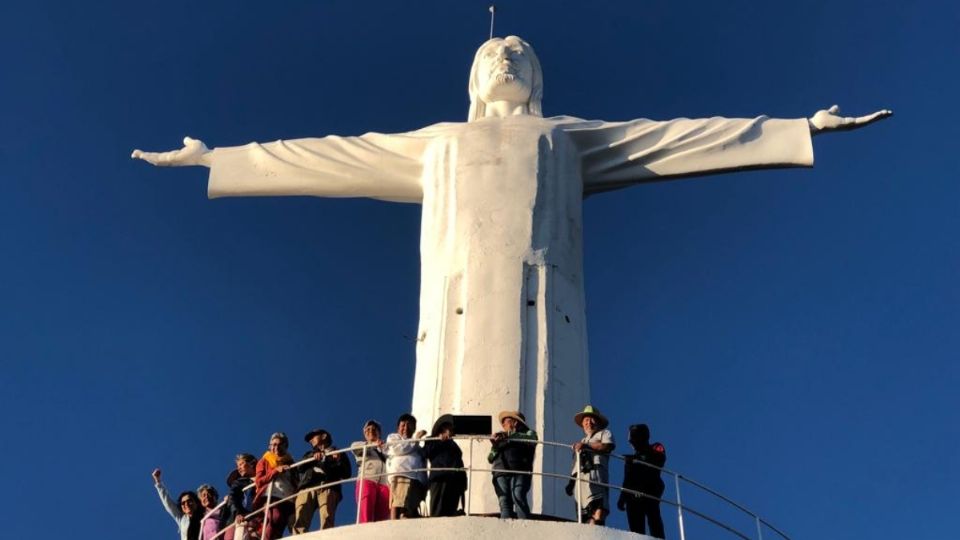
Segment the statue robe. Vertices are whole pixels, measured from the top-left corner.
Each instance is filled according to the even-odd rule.
[[[495,415],[501,410],[520,409],[543,440],[573,442],[583,435],[571,418],[590,401],[582,262],[582,197],[643,182],[753,168],[812,166],[813,154],[807,119],[680,119],[664,122],[644,120],[616,123],[523,115],[461,123],[442,123],[409,133],[302,139],[213,150],[208,196],[301,195],[332,197],[365,197],[422,204],[420,317],[412,412],[427,427],[442,413]],[[534,477],[532,511],[559,516],[571,513],[574,504],[562,493],[562,482]],[[538,452],[534,470],[557,473],[569,471],[571,452],[543,446]],[[471,489],[471,512],[496,512],[497,506],[487,475],[478,476]],[[486,443],[464,451],[477,467],[486,467]]]

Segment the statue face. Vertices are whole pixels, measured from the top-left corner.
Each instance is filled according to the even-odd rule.
[[[516,103],[527,103],[531,96],[533,76],[533,68],[530,60],[525,53],[522,43],[517,38],[510,37],[488,43],[480,53],[478,76],[479,97],[486,103],[501,101]]]

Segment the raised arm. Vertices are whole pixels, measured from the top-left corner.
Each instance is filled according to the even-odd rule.
[[[155,469],[152,474],[155,486],[162,504],[167,512],[178,524],[183,515],[182,511],[178,503],[172,499],[167,489],[163,483],[161,477],[161,469]]]
[[[186,137],[182,149],[158,153],[135,150],[131,156],[159,166],[178,166],[199,165],[211,168],[208,189],[209,197],[302,195],[332,197],[367,197],[403,202],[419,202],[422,198],[420,179],[422,168],[421,157],[430,138],[429,129],[394,135],[371,133],[355,137],[333,136],[249,144],[244,146],[209,149],[200,141]]]

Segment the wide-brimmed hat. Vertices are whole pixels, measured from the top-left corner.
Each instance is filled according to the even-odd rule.
[[[454,429],[455,424],[453,415],[449,414],[444,414],[437,419],[434,424],[432,429],[431,436],[435,437],[439,435],[441,431],[441,428],[445,425],[449,425]]]
[[[319,435],[321,436],[326,435],[325,437],[328,441],[332,441],[332,437],[329,432],[321,428],[317,428],[310,431],[304,436],[304,441],[309,443],[312,438]]]
[[[498,416],[500,425],[505,418],[512,418],[526,425],[525,416],[520,411],[512,410],[505,410],[500,412]]]
[[[594,417],[598,424],[598,429],[604,429],[609,425],[608,419],[601,414],[599,410],[591,405],[586,405],[583,410],[574,416],[574,421],[576,425],[581,426],[583,418],[589,416]]]

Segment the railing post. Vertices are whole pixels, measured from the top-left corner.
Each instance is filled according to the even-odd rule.
[[[680,488],[679,475],[674,474],[675,482],[675,487],[677,503],[678,520],[678,524],[680,540],[685,540],[685,533],[683,519],[682,502]]]
[[[262,531],[265,532],[267,528],[270,517],[270,509],[272,494],[273,480],[268,485],[266,501],[264,508],[263,524]],[[270,526],[272,534],[272,523]]]
[[[469,458],[467,466],[468,468],[468,486],[466,494],[465,509],[465,513],[468,517],[471,512],[471,505],[473,486],[474,488],[473,479],[473,465],[474,441],[474,437],[469,437]]]
[[[577,522],[578,524],[582,523],[582,514],[583,516],[581,501],[581,453],[577,450],[575,450],[575,475],[576,479],[575,484],[575,494],[576,508]]]
[[[758,539],[759,540],[763,540],[762,529],[762,527],[760,519],[758,515],[754,515],[756,524]]]
[[[364,490],[364,472],[367,456],[367,451],[369,444],[365,442],[363,447],[361,461],[359,465],[359,469],[357,491],[358,494],[357,499],[356,524],[360,524],[361,510],[361,505],[363,500]]]

